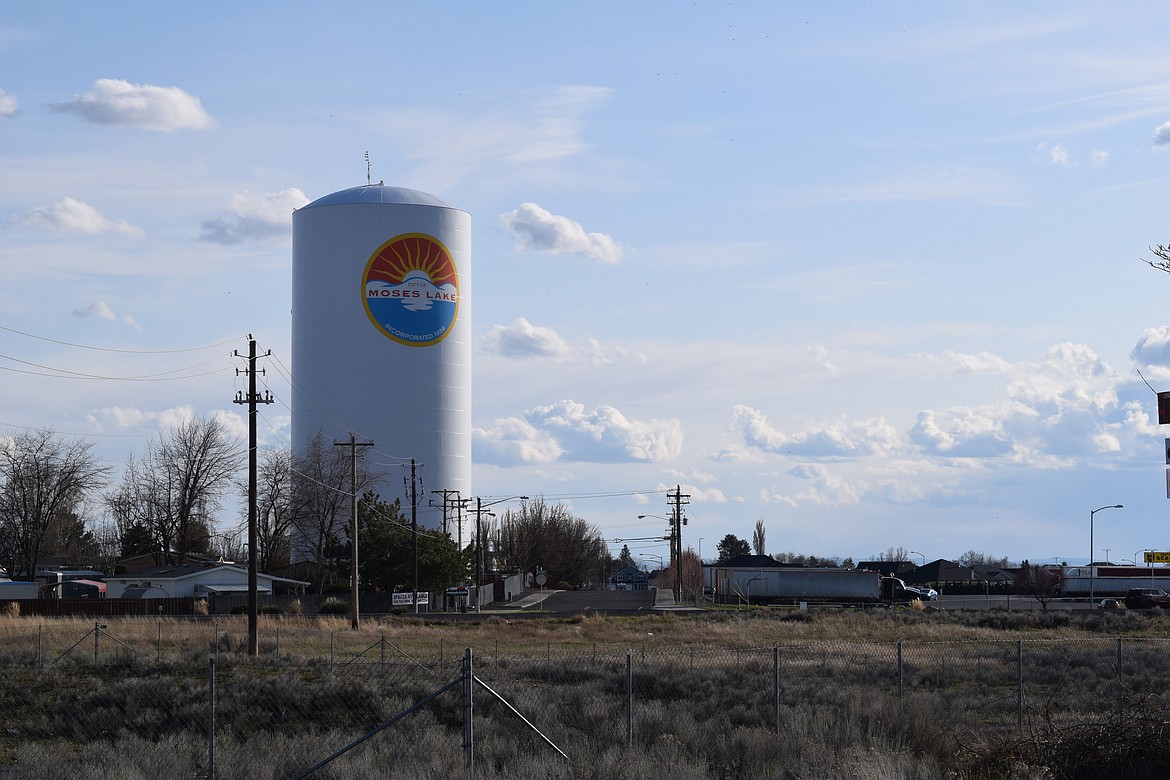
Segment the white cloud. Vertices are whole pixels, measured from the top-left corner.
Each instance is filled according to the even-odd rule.
[[[147,431],[151,429],[169,430],[188,422],[195,417],[195,410],[190,404],[162,410],[146,410],[129,407],[114,406],[97,409],[88,414],[86,420],[100,431]]]
[[[495,421],[492,428],[475,430],[475,442],[484,455],[493,456],[509,462],[548,462],[555,459],[600,463],[667,462],[679,455],[684,435],[677,419],[630,419],[613,406],[604,404],[592,410],[572,400],[564,400],[554,404],[537,407],[527,412],[523,421],[513,418]]]
[[[948,350],[940,356],[929,356],[928,360],[938,363],[948,369],[957,373],[1009,373],[1012,369],[1012,365],[1007,361],[994,354],[985,351],[975,354],[966,354]]]
[[[1146,329],[1137,343],[1131,351],[1130,356],[1133,361],[1141,366],[1156,366],[1164,368],[1170,368],[1170,326],[1161,326],[1159,327]]]
[[[1152,142],[1155,147],[1165,147],[1170,146],[1170,121],[1167,121],[1155,130]]]
[[[72,316],[83,318],[93,318],[105,320],[113,322],[120,322],[129,326],[137,330],[142,330],[140,324],[130,315],[118,315],[114,311],[108,304],[100,300],[92,304],[84,310],[76,309],[72,312]]]
[[[910,438],[928,454],[952,457],[993,457],[1006,455],[1013,451],[1012,444],[1000,423],[988,416],[969,410],[945,413],[941,422],[933,411],[927,410],[919,413],[917,421],[910,431]]]
[[[554,164],[578,156],[589,147],[583,139],[584,117],[611,97],[612,89],[584,86],[564,86],[528,103],[519,105],[500,105],[498,101],[474,107],[462,114],[425,108],[396,107],[393,111],[374,117],[379,133],[387,132],[405,148],[411,148],[413,158],[423,161],[423,165],[409,176],[410,180],[425,181],[430,191],[444,191],[460,180],[475,174],[481,179],[495,175],[513,181],[525,172],[544,177]]]
[[[176,132],[180,130],[201,130],[215,126],[215,121],[205,110],[198,97],[176,87],[156,87],[152,84],[132,84],[117,78],[99,78],[87,92],[63,103],[56,103],[50,108],[65,113],[73,113],[96,125],[121,125],[162,132]]]
[[[490,428],[473,428],[474,461],[504,465],[515,465],[554,462],[563,454],[563,450],[552,435],[521,419],[509,418],[496,420]]]
[[[496,325],[484,336],[484,345],[485,349],[507,357],[540,357],[563,361],[573,358],[573,350],[555,331],[549,328],[532,325],[527,319],[520,317],[508,326]]]
[[[1110,155],[1108,151],[1094,149],[1090,151],[1090,159],[1094,166],[1103,166],[1107,161]]]
[[[308,199],[299,188],[290,188],[279,192],[267,193],[255,193],[247,192],[234,194],[232,206],[228,214],[201,222],[200,240],[228,245],[286,235],[290,233],[292,212],[308,203]]]
[[[574,253],[602,263],[615,264],[622,260],[623,250],[613,238],[605,234],[596,232],[586,232],[582,225],[566,217],[553,214],[533,202],[525,202],[517,209],[500,216],[500,224],[514,234],[522,250],[553,254]]]
[[[888,454],[899,448],[899,438],[895,429],[883,419],[879,418],[849,423],[843,420],[820,426],[811,425],[802,432],[787,434],[770,426],[765,414],[745,405],[736,405],[732,411],[732,427],[747,445],[775,454],[822,457],[876,455]]]
[[[1061,143],[1057,143],[1047,150],[1048,159],[1052,164],[1067,167],[1071,165],[1069,154],[1066,148]]]
[[[679,420],[636,420],[628,418],[613,406],[604,404],[589,412],[584,405],[570,400],[565,400],[552,405],[539,407],[527,413],[526,417],[531,423],[554,433],[564,448],[569,459],[594,462],[667,461],[677,456],[681,448],[683,436]]]
[[[30,229],[66,233],[75,233],[87,235],[110,233],[136,237],[144,235],[142,229],[122,220],[115,221],[104,216],[90,205],[67,196],[54,203],[36,208],[13,218],[14,223]]]
[[[211,128],[215,125],[213,118],[204,110],[199,99],[177,87],[162,87],[146,84],[134,84],[118,79],[98,79],[90,90],[67,101],[51,106],[57,111],[76,114],[94,124],[114,126],[131,126],[143,129],[170,133],[182,130]]]
[[[607,345],[593,338],[587,340],[587,346],[585,351],[586,359],[590,365],[597,366],[611,365],[617,363],[632,363],[643,365],[649,360],[645,353],[633,351],[621,346]]]
[[[18,114],[18,102],[16,98],[7,94],[4,90],[0,89],[0,118],[10,117]]]

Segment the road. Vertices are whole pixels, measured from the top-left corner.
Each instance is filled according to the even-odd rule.
[[[581,614],[591,612],[597,612],[607,614],[649,612],[654,605],[654,592],[650,590],[637,591],[586,590],[582,591],[553,591],[542,597],[539,593],[529,594],[511,610],[521,609],[525,612],[566,613]],[[506,611],[498,605],[492,605],[493,610]]]

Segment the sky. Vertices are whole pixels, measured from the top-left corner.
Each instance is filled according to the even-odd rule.
[[[9,3],[0,23],[0,434],[45,427],[89,441],[115,472],[178,421],[212,414],[245,436],[243,361],[252,334],[264,358],[262,384],[277,401],[260,409],[262,447],[289,444],[291,212],[314,199],[371,181],[425,191],[473,216],[473,486],[486,500],[524,494],[566,506],[641,557],[666,556],[667,490],[687,494],[683,543],[710,559],[726,533],[748,540],[762,519],[767,551],[865,560],[900,547],[922,562],[977,552],[1013,560],[1085,562],[1136,559],[1145,549],[1170,550],[1165,427],[1158,425],[1154,392],[1170,389],[1170,276],[1142,262],[1170,238],[1166,194],[1170,176],[1170,5],[1139,1],[1118,9],[1095,2],[518,2],[165,4]],[[379,442],[371,462],[411,456]],[[221,525],[237,523],[239,507],[224,506]]]

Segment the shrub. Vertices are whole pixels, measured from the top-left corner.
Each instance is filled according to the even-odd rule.
[[[334,597],[330,597],[323,600],[318,607],[319,614],[330,614],[341,615],[348,614],[351,609],[349,601],[340,599]]]
[[[20,604],[18,601],[9,601],[0,608],[0,614],[9,617],[19,617],[21,613]]]

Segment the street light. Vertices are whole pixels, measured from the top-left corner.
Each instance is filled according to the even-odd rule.
[[[529,496],[521,495],[514,495],[484,503],[481,496],[476,498],[476,608],[476,612],[480,612],[480,593],[479,589],[482,584],[483,549],[483,541],[481,523],[482,514],[486,508],[504,502],[514,500],[529,500]]]
[[[910,551],[910,554],[914,555],[915,554],[920,555],[922,558],[922,565],[924,568],[925,564],[925,557],[923,553],[915,551]]]
[[[1090,593],[1089,608],[1093,609],[1095,598],[1095,582],[1094,549],[1093,537],[1094,517],[1097,512],[1112,508],[1123,508],[1123,505],[1117,504],[1100,507],[1090,511],[1090,554],[1089,558],[1090,578]]]

